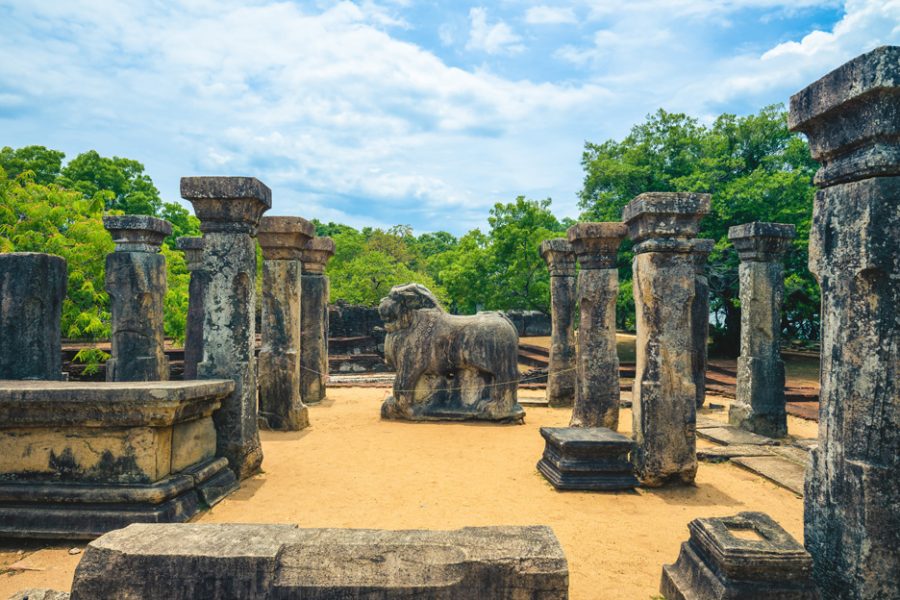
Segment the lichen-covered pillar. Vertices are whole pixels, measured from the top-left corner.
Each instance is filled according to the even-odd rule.
[[[62,307],[67,287],[67,267],[65,259],[54,255],[38,253],[0,253],[0,379],[21,380],[62,380],[61,323]]]
[[[728,234],[738,253],[741,261],[739,269],[741,315],[741,353],[738,360],[736,398],[729,411],[729,420],[731,424],[759,434],[771,437],[784,437],[787,433],[784,387],[785,373],[780,351],[781,310],[783,294],[783,257],[795,235],[795,227],[789,224],[755,222],[731,227]]]
[[[695,240],[700,221],[709,210],[710,198],[708,194],[684,193],[646,193],[638,196],[624,208],[623,217],[634,243],[633,282],[636,313],[636,370],[633,388],[633,435],[637,446],[632,456],[638,478],[643,485],[654,487],[672,483],[692,483],[696,474],[696,414],[697,400],[696,381],[698,377],[696,345],[698,327],[695,304],[697,289],[697,253],[707,253],[712,250],[713,240]]]
[[[819,280],[822,297],[821,390],[818,446],[811,454],[804,495],[805,545],[813,557],[815,578],[823,598],[873,599],[896,597],[900,588],[900,251],[900,47],[882,47],[848,62],[791,98],[789,120],[790,129],[806,133],[813,158],[823,163],[814,180],[819,189],[815,200],[810,241],[810,268]]]
[[[192,202],[204,236],[204,267],[209,279],[205,301],[203,339],[203,360],[198,366],[198,379],[229,378],[235,380],[235,390],[222,401],[222,407],[214,415],[217,434],[217,454],[229,459],[229,466],[240,480],[257,472],[262,462],[257,420],[258,412],[255,350],[256,260],[255,236],[261,215],[271,207],[271,190],[257,179],[250,177],[187,177],[181,179],[181,196]]]
[[[168,221],[145,215],[103,216],[103,225],[111,234],[116,245],[114,251],[106,257],[105,287],[110,299],[111,325],[111,357],[106,364],[106,381],[156,381],[169,379],[169,367],[164,348],[164,305],[167,286],[165,257],[159,253],[164,238],[171,234],[172,226]]]
[[[576,377],[576,354],[574,328],[576,279],[575,254],[572,246],[564,237],[542,241],[540,252],[548,267],[550,276],[551,320],[551,340],[546,397],[550,407],[565,407],[572,406],[575,399]]]
[[[188,308],[186,319],[184,350],[184,370],[183,379],[188,380],[193,380],[197,378],[197,366],[202,360],[203,350],[204,301],[208,284],[208,277],[203,267],[204,263],[203,252],[204,245],[202,237],[180,237],[176,239],[177,248],[184,252],[186,267],[190,273]]]
[[[710,310],[709,305],[709,286],[706,271],[708,257],[713,247],[702,244],[694,246],[692,253],[695,269],[695,283],[696,287],[695,296],[692,304],[693,340],[693,350],[692,365],[696,396],[696,407],[701,408],[705,401],[705,382],[708,357],[709,321]]]
[[[301,333],[301,398],[307,404],[320,403],[326,396],[326,382],[328,371],[327,324],[328,314],[329,281],[324,272],[327,262],[334,253],[335,247],[333,240],[328,237],[319,237],[309,240],[302,252]]]
[[[262,308],[262,347],[258,357],[259,403],[260,414],[271,429],[293,431],[303,429],[309,425],[308,410],[302,401],[300,360],[301,338],[301,251],[316,232],[313,224],[301,217],[261,217],[258,236],[263,255]]]
[[[578,275],[576,296],[579,306],[579,324],[576,348],[577,378],[575,399],[570,427],[604,427],[617,431],[620,398],[615,311],[618,290],[617,251],[627,231],[624,224],[616,222],[578,223],[567,230],[568,241],[573,245],[581,269]]]

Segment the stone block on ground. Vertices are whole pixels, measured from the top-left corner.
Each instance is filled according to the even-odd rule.
[[[766,514],[757,512],[744,512],[731,517],[696,519],[689,523],[690,539],[682,545],[677,563],[663,567],[660,591],[667,600],[817,600],[818,596],[811,578],[812,560],[808,553],[782,528]]]
[[[557,490],[613,491],[634,489],[638,484],[628,455],[635,445],[631,439],[604,427],[590,428],[577,427],[559,428],[543,427],[539,430],[546,443],[543,455],[536,467]]]
[[[698,460],[715,463],[727,461],[733,458],[751,456],[774,456],[774,450],[772,446],[752,445],[731,445],[727,446],[701,447],[697,449]]]
[[[696,431],[698,436],[716,443],[726,445],[776,445],[780,442],[776,440],[750,432],[740,428],[722,424],[718,427],[705,427]]]
[[[72,600],[138,598],[145,600],[192,600],[196,598],[263,599],[289,598],[354,600],[427,598],[442,600],[501,599],[561,600],[568,597],[568,567],[563,551],[551,529],[545,526],[468,528],[451,531],[402,530],[300,529],[291,525],[187,524],[183,525],[135,525],[108,534],[89,544],[76,570],[72,591]]]
[[[762,456],[756,457],[746,456],[732,459],[732,463],[736,464],[773,482],[793,492],[799,496],[804,496],[804,485],[805,467],[792,460],[777,456],[766,457]]]

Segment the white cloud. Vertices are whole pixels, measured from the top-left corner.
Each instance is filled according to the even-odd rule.
[[[469,38],[465,48],[469,50],[483,51],[489,54],[514,54],[522,51],[524,47],[521,43],[521,38],[502,20],[489,25],[487,21],[487,11],[482,7],[476,7],[469,10],[470,27]]]
[[[541,5],[527,8],[525,15],[525,21],[530,24],[563,24],[574,23],[577,21],[572,7],[556,7]]]

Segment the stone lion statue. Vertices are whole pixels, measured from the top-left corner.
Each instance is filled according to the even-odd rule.
[[[382,418],[417,420],[461,420],[474,419],[513,422],[522,422],[525,413],[517,401],[518,372],[517,365],[518,337],[515,327],[504,315],[494,312],[485,312],[470,316],[457,316],[448,314],[429,290],[421,285],[412,283],[393,287],[388,296],[381,301],[378,310],[385,323],[385,359],[397,371],[392,394],[382,405]]]

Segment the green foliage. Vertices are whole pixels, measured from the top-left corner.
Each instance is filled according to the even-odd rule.
[[[33,172],[32,181],[37,184],[46,185],[54,182],[60,175],[62,160],[66,154],[62,152],[48,149],[42,146],[28,146],[18,149],[3,147],[0,151],[0,166],[5,172],[7,177],[14,179],[26,171]]]
[[[708,192],[712,194],[712,209],[702,222],[701,237],[715,239],[715,249],[711,255],[708,269],[712,309],[719,318],[714,328],[714,337],[724,351],[735,352],[739,338],[738,259],[726,235],[730,226],[753,221],[770,221],[796,224],[798,235],[786,260],[786,286],[783,327],[789,336],[810,338],[817,336],[819,295],[817,284],[806,267],[808,256],[807,249],[813,196],[812,176],[816,167],[802,138],[788,131],[782,106],[769,106],[754,115],[742,117],[724,114],[707,127],[687,115],[659,111],[637,126],[620,142],[610,140],[600,144],[587,143],[582,161],[586,176],[579,200],[585,218],[591,220],[620,220],[623,206],[640,193],[650,191],[681,191]],[[631,278],[630,245],[626,245],[619,266],[623,288]],[[619,313],[621,327],[631,315]],[[626,308],[624,299],[620,298],[620,308]]]
[[[135,214],[158,215],[162,207],[162,201],[158,191],[149,176],[145,174],[143,165],[137,161],[120,157],[106,158],[92,150],[81,154],[67,164],[63,169],[57,182],[65,188],[79,191],[86,197],[102,196],[107,210],[120,210],[127,214]]]

